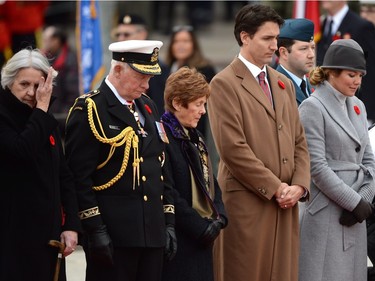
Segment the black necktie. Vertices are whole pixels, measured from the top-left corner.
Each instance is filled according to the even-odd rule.
[[[327,20],[326,24],[327,26],[325,30],[326,31],[325,33],[325,37],[331,39],[332,37],[332,30],[333,20],[331,19],[329,20]]]
[[[306,84],[305,80],[302,80],[301,85],[300,83],[300,87],[305,96],[308,97],[308,95],[306,89]]]

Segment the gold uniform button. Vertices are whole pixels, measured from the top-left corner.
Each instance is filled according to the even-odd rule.
[[[145,182],[146,180],[146,176],[142,176],[142,181]]]
[[[163,161],[162,160],[161,156],[158,157],[159,162]]]
[[[161,181],[165,180],[164,179],[162,174],[160,177]]]
[[[163,199],[163,195],[160,196],[162,202]]]
[[[145,194],[143,198],[144,200],[145,201],[149,200],[148,199],[146,195]]]
[[[141,158],[139,159],[142,164],[144,161],[143,157],[139,157]]]

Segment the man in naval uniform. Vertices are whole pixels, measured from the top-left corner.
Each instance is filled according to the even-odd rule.
[[[314,23],[308,19],[300,18],[298,19],[287,19],[280,30],[280,34],[278,38],[278,47],[276,54],[279,58],[279,64],[276,69],[278,71],[292,80],[295,87],[297,104],[300,105],[304,99],[310,96],[312,89],[307,77],[306,76],[315,65],[315,53],[314,30]]]
[[[163,125],[158,121],[155,104],[145,93],[149,86],[149,81],[155,75],[160,75],[161,71],[158,61],[158,53],[163,42],[148,40],[131,40],[113,43],[108,47],[112,54],[111,70],[99,88],[77,99],[70,111],[66,126],[66,154],[69,165],[74,174],[79,205],[79,215],[85,231],[83,242],[87,262],[86,281],[115,281],[119,280],[134,281],[160,281],[163,260],[173,258],[177,245],[174,229],[174,209],[172,191],[167,170],[164,165],[166,158],[164,151],[168,140],[164,134]]]
[[[145,20],[140,16],[136,14],[127,14],[129,13],[119,16],[117,24],[112,32],[112,38],[117,41],[134,40],[143,40],[148,39],[149,35],[148,28]],[[146,94],[155,102],[160,117],[164,112],[164,90],[167,78],[168,78],[170,71],[169,67],[163,62],[159,59],[158,63],[161,69],[161,74],[156,76],[150,80],[148,89]]]

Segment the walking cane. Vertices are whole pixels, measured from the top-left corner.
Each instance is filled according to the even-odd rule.
[[[55,270],[54,277],[53,281],[58,281],[59,277],[59,274],[61,262],[63,255],[63,253],[65,249],[65,244],[60,242],[61,241],[54,240],[50,240],[48,244],[51,246],[56,247],[59,249],[58,255],[57,258],[56,266]]]

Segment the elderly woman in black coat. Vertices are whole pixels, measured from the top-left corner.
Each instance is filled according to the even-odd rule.
[[[51,281],[54,277],[58,251],[62,251],[57,244],[48,244],[52,240],[56,240],[65,246],[64,256],[71,254],[77,245],[77,233],[80,229],[80,224],[74,186],[73,178],[66,165],[59,134],[57,130],[59,122],[48,112],[53,86],[53,80],[57,73],[50,66],[48,61],[38,50],[24,49],[15,54],[2,69],[1,76],[0,109],[0,176],[1,180],[0,193],[0,239],[2,243],[0,251],[0,280],[10,280],[24,281],[28,280]],[[59,280],[65,280],[65,272],[61,269]]]
[[[176,193],[175,205],[176,217],[176,232],[178,244],[177,254],[173,260],[165,264],[163,271],[163,281],[173,280],[196,281],[213,281],[212,245],[222,229],[228,224],[219,186],[213,174],[207,149],[201,134],[196,128],[198,122],[202,115],[206,113],[205,105],[210,93],[210,89],[203,75],[193,69],[182,67],[168,78],[165,90],[165,105],[166,111],[161,118],[170,143],[167,147],[167,155],[168,156]]]

